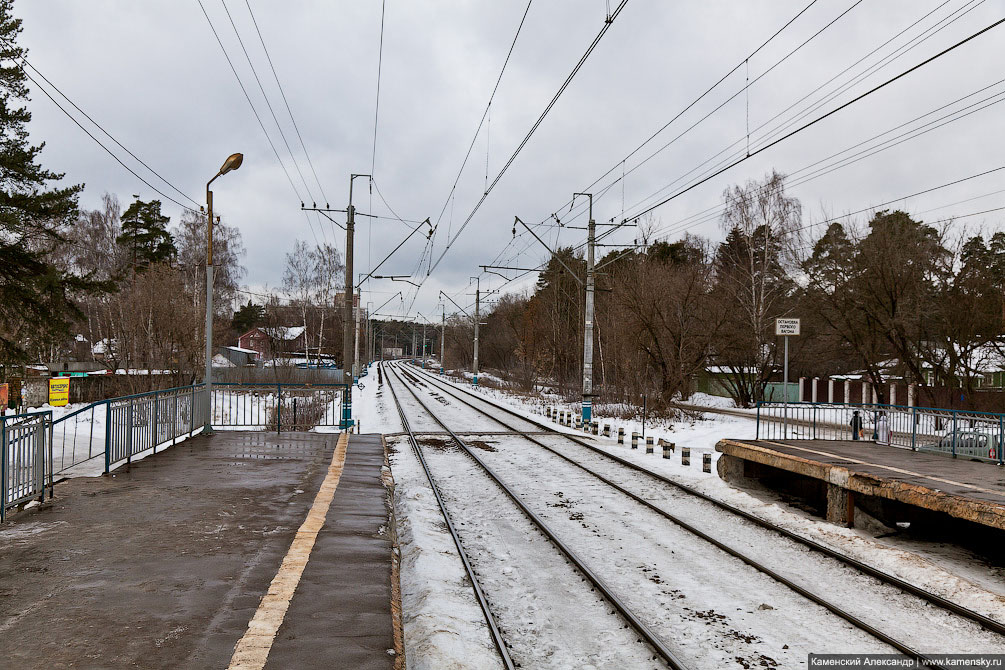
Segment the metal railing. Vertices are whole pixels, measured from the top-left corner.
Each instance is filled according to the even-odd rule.
[[[345,384],[252,384],[218,383],[212,387],[213,429],[267,430],[280,432],[287,431],[307,431],[319,427],[338,427],[341,421]]]
[[[122,461],[130,462],[132,458],[149,450],[154,454],[159,446],[175,443],[178,439],[190,436],[205,426],[205,388],[202,384],[132,395],[106,401],[105,442],[105,473],[109,472],[114,465]]]
[[[41,412],[0,417],[0,456],[0,521],[5,520],[8,509],[25,503],[33,499],[44,500],[46,488],[52,493],[53,479],[51,441],[52,411]]]
[[[871,441],[912,450],[938,453],[1004,465],[1005,459],[1002,446],[1005,441],[1005,414],[879,404],[788,403],[760,402],[757,406],[757,439]]]
[[[97,402],[75,410],[55,420],[51,410],[0,417],[0,488],[0,520],[5,519],[7,510],[36,498],[43,498],[47,486],[51,489],[55,475],[108,472],[122,463],[173,444],[201,431],[206,423],[206,392],[204,384],[148,392]],[[252,385],[224,383],[214,386],[211,399],[212,425],[219,429],[251,429],[283,431],[306,431],[321,427],[339,427],[343,416],[346,384],[286,384]]]

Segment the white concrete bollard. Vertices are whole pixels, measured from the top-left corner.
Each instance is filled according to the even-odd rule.
[[[654,454],[654,439],[652,436],[648,436],[645,438],[646,446],[646,454]]]
[[[619,427],[617,435],[617,442],[620,446],[624,444],[625,436],[625,431],[624,427]]]
[[[690,466],[690,449],[687,447],[682,447],[681,452],[681,464],[684,466]]]
[[[637,449],[638,447],[639,433],[634,431],[633,430],[631,440],[631,449]]]
[[[703,472],[707,473],[711,473],[711,454],[706,452],[702,454],[702,462]]]

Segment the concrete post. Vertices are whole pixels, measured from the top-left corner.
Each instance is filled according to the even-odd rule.
[[[609,438],[611,435],[611,428],[610,424],[604,424],[602,433],[604,437]]]
[[[851,402],[850,395],[850,380],[846,379],[844,382],[844,387],[843,404],[848,404]]]
[[[638,447],[639,433],[633,430],[631,438],[631,449],[637,449]]]
[[[707,473],[711,473],[711,453],[706,452],[702,454],[702,462],[703,472]]]
[[[651,435],[646,437],[646,454],[654,454],[654,439]]]
[[[844,525],[850,528],[854,526],[854,493],[834,484],[827,483],[827,502],[826,519],[830,522]]]
[[[812,385],[811,392],[811,399],[812,403],[818,403],[818,387],[819,377],[814,377],[811,381]]]
[[[896,405],[896,384],[892,382],[890,383],[889,404],[892,405]]]
[[[674,449],[674,443],[667,442],[663,442],[662,446],[663,452],[663,459],[670,459],[672,453]]]
[[[587,268],[585,306],[583,376],[582,405],[582,418],[584,422],[590,422],[592,416],[593,380],[593,340],[594,322],[595,258],[595,223],[592,213],[592,194],[581,194],[589,197],[588,241],[587,239]]]
[[[834,401],[834,381],[832,378],[828,378],[828,403],[833,405]]]
[[[868,383],[863,379],[861,382],[861,404],[865,405],[868,401],[867,396]]]
[[[908,407],[914,407],[916,402],[916,384],[913,383],[908,385]]]
[[[682,447],[681,452],[681,464],[684,466],[690,466],[690,448],[686,447]]]
[[[624,444],[625,434],[625,430],[623,426],[619,426],[617,436],[617,444],[622,445]]]
[[[803,402],[804,392],[805,377],[800,377],[798,381],[798,397],[797,402]],[[786,387],[785,392],[785,397],[789,396],[788,395],[788,391]]]

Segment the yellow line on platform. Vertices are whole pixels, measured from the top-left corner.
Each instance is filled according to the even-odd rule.
[[[861,465],[865,465],[879,468],[899,473],[923,478],[942,483],[960,486],[974,490],[995,495],[1003,495],[1003,491],[998,491],[962,482],[942,478],[895,467],[878,464],[860,460],[847,456],[788,444],[763,440],[764,443],[793,449],[806,452],[833,457]]]
[[[301,578],[320,530],[323,526],[343,470],[348,444],[348,433],[343,432],[339,438],[330,466],[304,522],[299,529],[278,571],[249,624],[246,632],[236,646],[228,670],[261,670],[265,665],[276,635],[284,619],[292,598]]]

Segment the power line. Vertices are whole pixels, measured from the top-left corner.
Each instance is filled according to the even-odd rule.
[[[774,140],[689,186],[628,218],[638,218],[723,173],[735,166],[798,134],[857,102],[893,83],[945,55],[1005,22],[1003,18],[921,62],[865,92],[831,110],[781,137]]]
[[[965,5],[952,13],[907,42],[893,52],[840,86],[787,121],[782,123],[758,139],[754,144],[766,142],[839,95],[869,75],[888,65],[964,16],[985,1],[981,0],[978,4],[969,8]],[[950,1],[946,1],[923,16],[845,69],[754,129],[756,133],[847,72],[928,17]],[[743,143],[742,137],[660,189],[632,205],[629,209],[637,207],[662,192],[667,190],[679,181],[698,170],[734,147]],[[712,166],[708,171],[713,171],[715,168],[745,154],[742,148]],[[629,174],[639,168],[644,162],[632,168]],[[963,14],[953,17],[963,10]],[[967,3],[972,4],[974,0]]]
[[[788,187],[798,186],[903,143],[921,136],[1001,102],[1004,90],[938,118],[853,155],[843,158],[830,165],[816,170],[787,184]],[[953,105],[973,96],[1005,82],[1003,79],[900,124],[894,127],[792,172],[788,173],[789,177],[804,173],[822,163],[829,161]],[[725,208],[724,204],[719,204],[688,216],[661,228],[666,233],[679,232],[693,227],[717,218]]]
[[[474,217],[491,192],[501,179],[523,149],[594,50],[628,2],[628,0],[622,0],[611,15],[563,83],[493,180],[451,240],[448,241],[440,255],[427,272],[427,278],[436,268],[454,243]],[[426,282],[424,277],[421,283]]]
[[[863,0],[857,0],[854,3],[812,35],[779,59],[752,81],[746,82],[745,85],[690,126],[648,156],[617,180],[604,188],[605,192],[646,163],[669,147],[741,94],[745,93],[751,87],[824,32],[860,4]],[[657,137],[673,123],[703,99],[788,27],[816,2],[811,2],[753,51],[673,117],[658,130],[588,186],[582,191],[590,191],[602,180]],[[559,208],[559,211],[572,204],[569,200]]]
[[[241,49],[244,54],[252,73],[283,142],[290,156],[291,160],[310,199],[315,202],[314,197],[288,141],[272,105],[269,96],[266,92],[252,60],[225,0],[220,0]],[[318,224],[321,230],[323,239],[327,245],[327,235],[323,224],[318,216]],[[309,220],[309,215],[305,213],[305,217]]]
[[[197,0],[210,28],[228,63],[254,115],[298,200],[303,203],[303,199],[300,195],[265,126],[240,77],[220,37],[201,0]],[[321,246],[309,217],[305,211],[305,218],[317,245]],[[322,226],[322,234],[324,237],[324,230]]]
[[[378,124],[382,62],[382,57],[385,19],[386,0],[382,0],[378,59],[375,105],[373,135],[371,166],[371,170],[370,175],[374,174]]]
[[[494,85],[484,112],[480,120],[453,184],[435,223],[434,228],[438,226],[447,207],[455,193],[458,184],[488,114],[495,96],[507,67],[519,36],[521,32],[533,0],[528,0],[515,34]]]
[[[327,207],[328,198],[320,181],[293,114],[284,90],[257,22],[249,0],[245,0],[246,4],[267,59],[271,69],[301,146],[319,189],[321,194],[325,199]]]
[[[75,124],[118,163],[146,186],[166,199],[187,211],[196,212],[196,210],[183,204],[160,190],[140,175],[113,152],[82,124],[47,91],[37,80],[33,78],[21,64],[15,63],[24,75],[30,81],[47,97]]]
[[[187,195],[136,155],[82,109],[57,86],[22,55],[21,60],[23,64],[30,68],[77,111],[130,156],[184,198],[198,207],[200,204]],[[9,48],[16,49],[16,45],[0,37],[7,44]],[[19,66],[22,71],[27,75],[23,67]],[[190,209],[183,205],[179,205],[186,209]],[[43,89],[35,82],[39,89]]]

